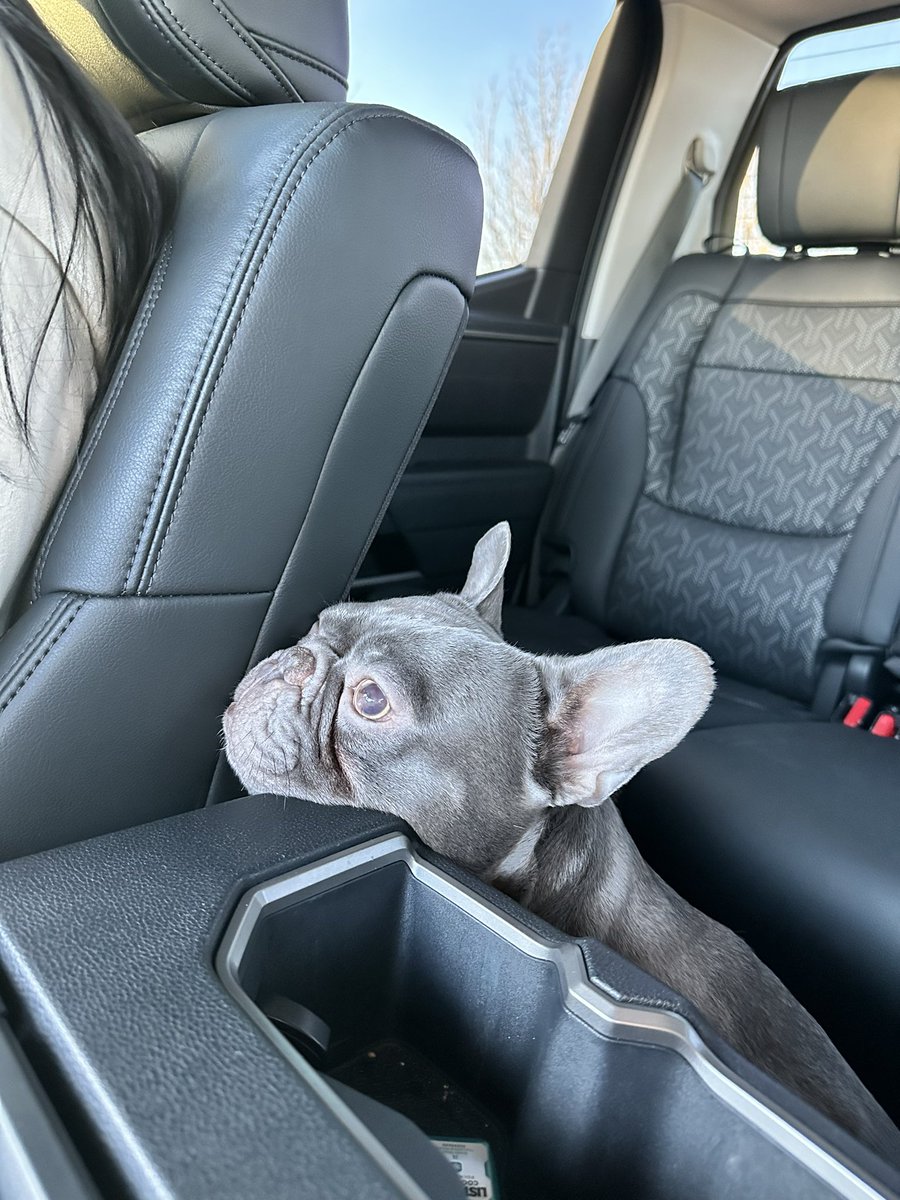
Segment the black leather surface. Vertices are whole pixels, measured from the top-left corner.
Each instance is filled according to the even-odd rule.
[[[346,1200],[400,1195],[264,1036],[232,1002],[212,972],[212,955],[223,924],[239,893],[253,881],[389,828],[389,823],[365,814],[300,809],[293,803],[271,799],[214,809],[9,865],[0,899],[4,980],[19,1013],[27,1008],[33,1043],[41,1048],[46,1077],[85,1108],[80,1145],[110,1195],[158,1196],[166,1193],[189,1200],[310,1195]]]
[[[709,730],[694,733],[668,756],[646,767],[627,788],[620,809],[644,854],[669,882],[698,906],[741,933],[817,1017],[883,1104],[900,1116],[897,998],[900,986],[900,744],[832,723],[811,722]]]
[[[194,806],[207,796],[219,748],[218,717],[250,662],[302,636],[320,609],[344,594],[419,434],[462,330],[473,283],[481,220],[481,191],[476,164],[464,148],[435,129],[393,110],[369,106],[309,104],[223,112],[156,131],[147,140],[177,180],[179,199],[173,229],[111,386],[100,403],[35,565],[32,596],[36,603],[2,638],[0,692],[0,857],[8,857]]]
[[[255,883],[377,835],[403,828],[393,817],[257,796],[0,865],[0,976],[18,1031],[78,1137],[80,1149],[110,1195],[158,1196],[164,1191],[183,1199],[314,1196],[329,1200],[398,1195],[270,1043],[231,1000],[212,971],[213,954],[238,897]],[[729,1067],[767,1097],[878,1174],[871,1155],[714,1039],[682,1000],[598,943],[582,942],[590,974],[619,999],[673,1009],[694,1020]],[[505,897],[438,857],[442,868],[551,943],[561,936]]]
[[[349,42],[347,3],[335,0],[92,0],[112,37],[164,94],[180,100],[216,107],[282,103],[292,101],[342,100],[346,97]]]

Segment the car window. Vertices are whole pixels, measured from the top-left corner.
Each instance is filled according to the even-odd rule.
[[[453,5],[422,4],[420,0],[350,0],[351,34],[350,100],[390,104],[435,124],[467,143],[478,159],[485,191],[485,219],[478,269],[480,274],[517,265],[526,258],[566,130],[596,42],[612,12],[613,0],[570,0],[560,9],[549,8],[544,0],[459,0]],[[556,24],[560,12],[565,24]]]
[[[900,66],[900,20],[891,20],[814,35],[798,43],[788,55],[777,84],[778,91],[810,82],[866,71]],[[734,253],[783,255],[786,248],[773,245],[764,236],[759,226],[757,214],[757,185],[758,151],[755,147],[739,191],[737,217],[734,233]],[[811,254],[836,254],[852,252],[853,248],[810,249]]]

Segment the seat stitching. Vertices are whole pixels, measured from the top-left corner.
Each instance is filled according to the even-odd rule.
[[[44,569],[53,543],[73,497],[78,483],[84,474],[126,381],[127,374],[141,344],[157,301],[169,264],[172,244],[168,240],[158,261],[139,324],[133,335],[125,358],[117,373],[116,383],[105,400],[85,447],[83,455],[79,457],[63,498],[57,510],[40,552],[33,587],[33,598],[39,598]]]
[[[782,145],[781,149],[778,185],[777,218],[782,227],[785,223],[783,209],[783,198],[786,157],[789,131],[795,97],[792,91],[788,98],[788,105],[784,120]]]
[[[675,487],[679,456],[681,451],[685,421],[695,369],[713,330],[722,314],[723,303],[735,290],[742,276],[749,256],[740,259],[717,307],[711,312],[697,344],[690,355],[681,391],[681,403],[678,410],[674,441],[672,446],[668,479],[666,487],[666,499],[670,502]],[[649,409],[644,399],[645,409],[647,413],[649,432]]]
[[[440,376],[436,382],[424,411],[401,462],[394,475],[386,495],[350,574],[348,584],[341,599],[346,599],[351,585],[380,526],[396,488],[416,447],[433,408],[439,391],[445,379],[468,319],[469,306],[464,295],[464,312],[457,328],[457,334],[451,349],[446,357]],[[427,272],[423,272],[414,278],[439,278],[451,283],[462,293],[457,284],[443,275]]]
[[[324,474],[334,449],[334,439],[344,420],[349,402],[391,315],[395,310],[398,300],[409,287],[420,278],[437,278],[449,283],[462,295],[467,310],[467,299],[457,283],[444,274],[425,271],[412,276],[398,290],[391,305],[362,360],[346,395],[342,409],[334,426],[330,441],[322,462],[322,466],[300,526],[281,572],[279,580],[272,594],[272,601],[260,624],[258,634],[247,663],[247,670],[256,656],[271,608],[298,545],[304,534],[321,487]],[[411,457],[417,435],[425,425],[427,412],[423,416],[407,451],[404,463]],[[351,581],[365,554],[365,549],[360,555],[350,576]],[[380,522],[380,516],[373,525],[369,537],[369,543]],[[439,387],[439,382],[435,387],[431,401],[432,405]],[[448,356],[442,378],[445,374],[452,356]],[[383,502],[381,516],[386,509],[389,497]],[[457,328],[457,334],[464,325],[463,317]],[[396,477],[403,472],[401,467]]]
[[[39,667],[46,659],[54,647],[68,630],[87,600],[82,600],[76,604],[71,614],[50,641],[44,651],[24,676],[17,687],[11,694],[0,706],[1,715],[22,690]]]
[[[840,300],[824,301],[819,300],[771,299],[751,297],[732,296],[721,300],[722,307],[729,306],[763,307],[841,310],[845,309],[862,310],[871,309],[876,310],[881,309],[893,311],[900,307],[900,296],[895,300],[859,301],[844,301]],[[698,291],[697,295],[707,295]]]
[[[244,255],[250,242],[264,224],[264,213],[272,198],[272,191],[279,176],[290,163],[290,169],[284,181],[279,185],[279,194],[284,188],[296,164],[296,155],[308,149],[325,126],[336,117],[334,113],[328,113],[307,130],[302,140],[294,145],[272,174],[263,199],[260,204],[253,222],[247,232],[223,291],[223,300],[213,316],[209,331],[199,352],[197,361],[182,402],[177,413],[166,445],[164,449],[158,473],[124,578],[121,591],[124,595],[147,527],[152,509],[158,495],[170,450],[177,434],[179,423],[189,403],[195,402],[199,397],[191,395],[202,370],[204,352],[214,331],[215,324],[222,314],[224,306],[228,306],[226,321],[231,315],[231,308],[228,304],[228,294],[239,271],[247,266]]]
[[[695,367],[699,369],[729,371],[737,373],[743,373],[819,379],[851,383],[863,383],[882,384],[887,386],[900,387],[900,378],[887,378],[870,376],[837,374],[830,371],[806,371],[764,366],[756,367],[726,363],[698,362]]]
[[[187,30],[164,0],[156,0],[167,12],[175,25],[199,54],[193,52],[178,39],[147,0],[139,0],[140,6],[154,26],[170,46],[177,50],[192,67],[198,68],[216,83],[224,87],[243,102],[253,101],[252,93],[211,56],[204,48]],[[217,77],[201,59],[201,56],[218,69],[234,86],[230,85]]]
[[[3,674],[3,680],[7,680],[14,675],[16,670],[31,651],[40,641],[47,628],[58,614],[63,605],[67,602],[68,597],[64,595],[58,600],[37,630],[27,640],[22,649]]]
[[[161,541],[154,557],[154,563],[144,591],[148,592],[151,587],[185,487],[204,426],[236,339],[267,258],[281,225],[287,214],[294,196],[314,163],[340,136],[355,125],[369,120],[380,119],[409,120],[405,114],[388,112],[374,112],[356,116],[341,126],[315,153],[305,165],[283,202],[282,210],[269,235],[261,259],[257,265],[253,280],[243,302],[240,314],[231,335],[198,427],[172,510],[168,517]]]
[[[721,304],[711,314],[697,344],[689,358],[681,392],[674,438],[671,451],[668,479],[666,486],[666,497],[670,502],[675,483],[686,415],[694,372],[700,355],[710,336],[713,326],[721,313]],[[649,410],[645,403],[649,429]]]
[[[349,84],[346,77],[311,55],[286,46],[267,36],[254,31],[250,31],[259,44],[266,46],[272,52],[289,58],[331,78],[345,87]]]
[[[682,508],[670,502],[663,503],[642,489],[640,494],[643,499],[665,510],[678,515],[712,523],[724,528],[776,537],[825,541],[823,540],[842,541],[852,535],[853,529],[835,533],[821,532],[805,533],[790,531],[774,530],[764,526],[752,526],[726,521],[704,513],[698,513]]]
[[[238,23],[234,15],[221,0],[210,0],[211,4],[240,40],[254,55],[266,69],[289,100],[300,100],[304,99],[293,85],[289,82],[281,71],[255,43]]]

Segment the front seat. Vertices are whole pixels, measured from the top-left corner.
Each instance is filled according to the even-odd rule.
[[[121,1],[104,9],[103,33],[172,105],[250,105],[182,121],[145,134],[147,145],[174,180],[176,207],[171,231],[106,394],[98,404],[70,480],[48,528],[21,615],[0,641],[0,857],[12,857],[198,806],[230,793],[219,750],[220,715],[236,682],[253,662],[304,633],[319,610],[344,594],[419,434],[465,324],[480,237],[482,197],[477,167],[464,146],[417,119],[383,107],[332,102],[345,88],[347,21],[345,4],[272,2],[246,15],[266,30],[259,33],[216,4]]]

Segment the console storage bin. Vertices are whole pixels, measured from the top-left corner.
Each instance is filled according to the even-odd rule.
[[[297,1038],[305,1062],[298,1069],[314,1069],[406,1115],[431,1137],[490,1142],[503,1200],[628,1196],[632,1200],[695,1200],[786,1195],[796,1198],[834,1195],[803,1142],[765,1114],[762,1121],[748,1119],[747,1097],[704,1051],[680,1016],[616,1004],[588,982],[577,945],[545,942],[421,856],[405,838],[395,836],[263,886],[244,903],[225,938],[218,967],[238,998],[258,1017],[286,999],[300,1006],[307,1022],[322,1034],[317,1045]]]

